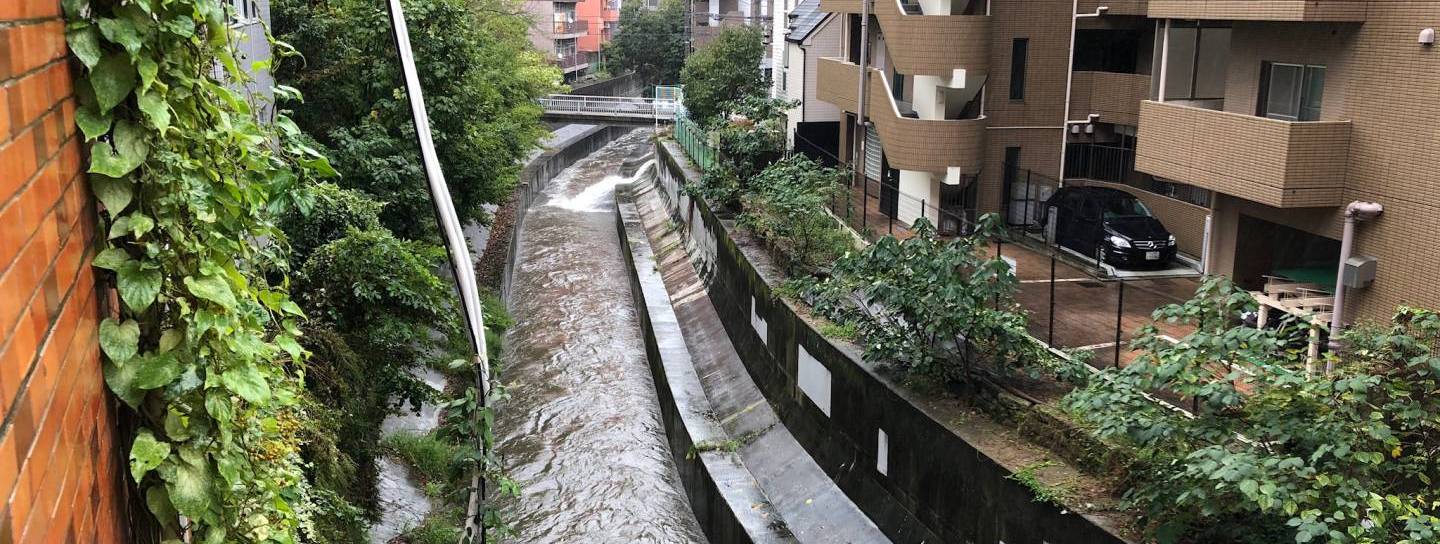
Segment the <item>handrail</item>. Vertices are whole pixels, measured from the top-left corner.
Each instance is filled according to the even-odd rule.
[[[659,99],[651,98],[575,95],[556,94],[536,99],[546,112],[552,113],[561,112],[592,113],[663,119],[673,118],[678,106],[678,101],[673,99]]]

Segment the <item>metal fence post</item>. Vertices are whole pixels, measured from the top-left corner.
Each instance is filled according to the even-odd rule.
[[[1049,310],[1047,334],[1047,344],[1053,346],[1054,342],[1055,311],[1056,267],[1056,255],[1053,247],[1051,248],[1050,263],[1049,302]]]
[[[1115,368],[1119,366],[1122,333],[1122,325],[1125,281],[1120,278],[1119,283],[1116,316],[1115,343],[1114,349],[1115,351],[1113,360]]]

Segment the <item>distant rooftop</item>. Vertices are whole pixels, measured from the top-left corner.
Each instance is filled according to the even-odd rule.
[[[802,0],[789,14],[787,41],[800,42],[806,39],[827,17],[828,13],[820,10],[820,0]]]

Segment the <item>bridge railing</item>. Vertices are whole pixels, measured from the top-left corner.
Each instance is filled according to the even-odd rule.
[[[632,97],[587,96],[571,95],[551,95],[538,100],[547,113],[571,112],[578,113],[599,113],[612,115],[669,119],[674,117],[677,105],[676,100]]]

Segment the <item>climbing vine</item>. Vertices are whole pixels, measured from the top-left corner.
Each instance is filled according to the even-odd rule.
[[[269,123],[258,120],[258,105],[239,90],[247,76],[235,53],[236,36],[222,3],[211,0],[65,0],[68,44],[83,69],[76,81],[76,121],[89,147],[89,183],[102,208],[103,250],[94,258],[95,267],[112,271],[121,307],[99,325],[106,380],[112,391],[137,413],[142,425],[129,449],[129,469],[168,539],[189,537],[192,542],[296,542],[308,516],[308,492],[298,452],[300,428],[306,416],[300,403],[304,352],[297,340],[303,312],[287,295],[284,236],[271,221],[280,210],[306,204],[300,184],[335,173],[323,157],[298,141],[299,130],[282,114]],[[292,88],[276,87],[277,98],[299,98]],[[277,56],[284,57],[289,48],[276,42]]]

